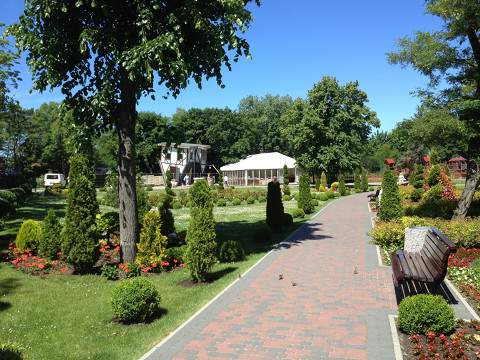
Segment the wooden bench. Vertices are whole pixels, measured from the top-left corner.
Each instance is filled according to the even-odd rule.
[[[445,235],[435,228],[431,228],[427,233],[423,247],[419,252],[407,252],[399,250],[391,256],[392,272],[393,281],[396,288],[406,281],[417,281],[421,283],[433,285],[436,290],[444,279],[447,273],[448,260],[450,253],[455,252],[455,244],[448,239]]]
[[[373,194],[368,195],[369,200],[371,201],[375,201],[378,197],[380,193],[380,189],[377,189],[375,193]]]

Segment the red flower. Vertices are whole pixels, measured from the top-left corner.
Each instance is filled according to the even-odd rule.
[[[444,341],[448,338],[443,334],[440,334],[440,336],[439,337],[442,342],[446,342]]]
[[[41,263],[43,264],[40,264],[38,265],[39,269],[44,269],[45,268],[45,264]]]

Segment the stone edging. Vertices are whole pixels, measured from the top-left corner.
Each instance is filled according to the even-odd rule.
[[[388,315],[388,318],[390,326],[391,333],[393,344],[395,360],[403,360],[403,356],[399,339],[399,337],[397,329],[396,320],[399,317],[396,315]]]
[[[146,360],[159,348],[163,345],[197,317],[206,309],[244,277],[246,275],[257,266],[266,258],[278,249],[279,245],[285,245],[290,243],[294,237],[304,226],[312,221],[333,203],[340,199],[342,197],[334,199],[323,207],[316,213],[306,222],[299,227],[294,231],[284,240],[278,244],[268,252],[230,284],[227,286],[183,323],[180,325],[157,344],[153,346],[150,350],[143,355],[139,360]]]

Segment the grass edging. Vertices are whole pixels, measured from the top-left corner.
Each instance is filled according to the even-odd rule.
[[[249,268],[236,279],[228,285],[197,311],[188,319],[169,334],[142,356],[139,360],[148,360],[150,355],[160,348],[191,322],[210,306],[219,298],[241,280],[251,271],[275,251],[278,250],[278,245],[287,244],[291,242],[293,237],[305,226],[310,223],[327,208],[333,203],[342,198],[335,198],[324,206],[316,213],[305,222],[286,237],[286,239],[277,244]]]

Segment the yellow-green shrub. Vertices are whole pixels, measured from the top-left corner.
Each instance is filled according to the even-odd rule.
[[[28,250],[36,250],[43,236],[42,225],[37,221],[29,219],[23,222],[17,234],[15,243],[18,250],[22,252]]]

